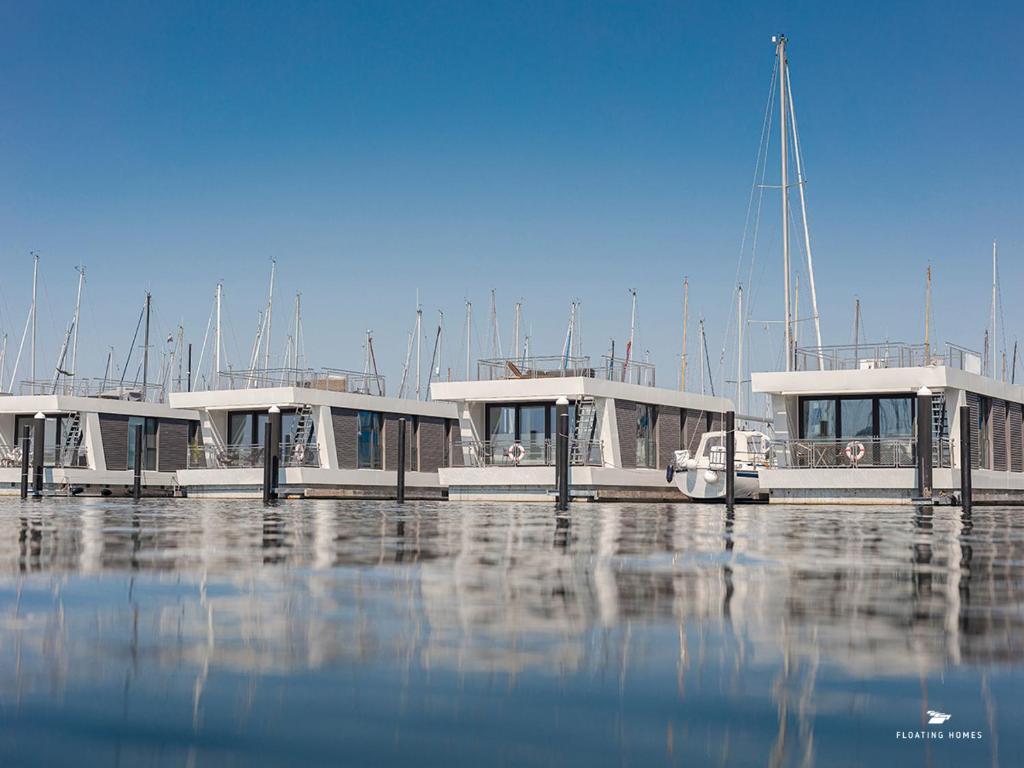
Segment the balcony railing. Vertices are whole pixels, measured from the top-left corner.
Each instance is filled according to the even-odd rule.
[[[265,454],[263,445],[253,445],[203,446],[189,446],[186,465],[188,469],[209,469],[252,468],[263,467]],[[319,445],[315,443],[299,444],[288,441],[280,445],[280,466],[285,467],[304,467],[313,468],[320,467]]]
[[[855,438],[851,439],[825,439],[779,440],[773,442],[771,448],[771,464],[772,468],[807,469],[907,468],[915,468],[917,460],[916,440],[912,438]],[[933,443],[933,467],[948,469],[951,465],[950,438],[943,437]]]
[[[499,380],[578,377],[602,379],[655,387],[655,368],[652,364],[606,356],[602,356],[600,365],[593,365],[589,356],[572,357],[554,356],[537,356],[513,358],[480,359],[477,364],[477,379],[485,381]]]
[[[65,378],[55,384],[53,380],[23,380],[18,383],[18,395],[57,395],[104,398],[105,399],[153,402],[163,402],[166,393],[162,384],[148,384],[144,387],[138,383],[122,383],[111,379],[93,378]]]
[[[293,387],[329,391],[383,396],[386,394],[385,377],[381,375],[330,368],[310,369],[290,368],[235,370],[220,373],[206,388],[213,390],[235,390],[274,387]]]
[[[79,445],[78,447],[64,451],[52,446],[44,448],[43,467],[88,468],[88,455],[85,445]],[[19,444],[12,446],[0,446],[0,468],[13,468],[20,467],[22,462],[22,448]],[[30,464],[33,459],[30,446],[29,450]]]
[[[453,452],[461,452],[466,466],[477,467],[554,466],[556,458],[556,449],[555,440],[549,439],[527,441],[503,440],[478,441],[474,440],[454,441]],[[603,466],[602,442],[598,440],[584,441],[571,440],[569,448],[570,464],[576,466]]]
[[[981,373],[981,357],[978,353],[963,347],[947,343],[944,348],[938,345],[913,345],[900,342],[813,347],[797,347],[795,354],[795,370],[811,371],[820,369],[829,370],[862,370],[880,368],[894,368],[944,366],[975,373]]]

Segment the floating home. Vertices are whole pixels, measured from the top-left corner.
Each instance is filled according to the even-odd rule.
[[[599,365],[592,365],[589,357],[535,357],[531,358],[480,360],[475,381],[437,382],[431,384],[431,398],[457,407],[458,433],[453,445],[453,463],[440,469],[440,478],[451,499],[501,501],[551,501],[555,487],[556,400],[563,397],[569,400],[571,498],[578,500],[623,500],[678,501],[685,498],[675,485],[666,482],[666,468],[677,450],[686,447],[695,450],[703,433],[721,428],[722,414],[733,407],[728,399],[656,387],[654,366],[604,357]]]
[[[50,382],[21,382],[18,394],[0,394],[0,494],[11,495],[20,492],[24,428],[30,426],[29,457],[34,460],[35,422],[43,421],[43,491],[48,494],[129,495],[132,491],[136,450],[142,450],[142,490],[145,495],[170,495],[176,490],[176,472],[186,467],[189,437],[198,429],[199,415],[194,411],[173,408],[162,402],[162,390],[158,387],[126,386],[102,380],[81,379],[57,384]],[[143,427],[142,446],[135,445],[135,426]]]
[[[761,486],[773,502],[802,503],[888,503],[912,501],[919,494],[917,419],[930,419],[934,494],[950,499],[960,496],[960,407],[969,407],[973,495],[975,502],[1024,502],[1024,388],[983,374],[979,354],[951,344],[942,349],[898,343],[881,344],[797,349],[793,371],[752,374],[752,390],[769,396],[775,431],[771,467],[761,472]],[[930,396],[931,412],[919,413],[919,396],[923,392]]]
[[[437,499],[447,495],[437,471],[450,462],[456,411],[454,404],[386,397],[384,377],[344,370],[287,368],[270,370],[238,371],[216,375],[207,390],[171,394],[172,405],[198,413],[200,425],[189,448],[186,466],[177,473],[178,481],[190,496],[255,497],[262,495],[267,423],[274,425],[280,460],[277,489],[281,498],[394,498],[397,492],[399,419],[406,419],[406,498]]]

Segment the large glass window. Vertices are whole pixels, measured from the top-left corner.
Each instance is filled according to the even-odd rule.
[[[51,466],[56,462],[60,448],[63,444],[64,433],[69,423],[69,419],[58,416],[47,416],[44,422],[44,465]],[[15,432],[16,444],[20,446],[22,442],[24,427],[28,426],[30,430],[30,452],[34,446],[35,424],[34,414],[30,415],[16,415],[15,420]]]
[[[128,421],[128,440],[127,465],[129,469],[133,469],[135,465],[136,439],[136,426],[143,426],[142,447],[143,452],[142,459],[142,468],[146,470],[157,470],[157,433],[158,423],[157,419],[131,416]]]
[[[253,415],[250,411],[240,413],[229,413],[228,418],[228,424],[229,444],[233,446],[247,446],[253,444]]]
[[[879,427],[879,437],[908,437],[913,435],[914,415],[915,400],[910,397],[887,397],[878,399]]]
[[[845,398],[840,400],[840,414],[841,438],[870,438],[874,433],[873,420],[873,400],[869,398]]]
[[[636,427],[637,445],[636,454],[638,467],[654,468],[657,460],[656,453],[654,424],[655,426],[655,406],[638,403]]]
[[[806,439],[832,438],[836,436],[836,412],[834,399],[804,399],[802,405],[802,437]]]
[[[363,411],[359,411],[357,421],[358,425],[357,444],[357,467],[363,469],[380,469],[382,465],[382,445],[381,438],[383,422],[383,417],[381,413]]]
[[[543,463],[546,459],[546,451],[548,435],[548,407],[544,404],[522,405],[519,412],[518,437],[526,452],[521,463]]]

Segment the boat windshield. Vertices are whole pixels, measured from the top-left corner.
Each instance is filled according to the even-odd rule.
[[[702,454],[703,456],[708,457],[714,449],[719,448],[723,446],[723,435],[712,435],[705,438],[704,447]]]

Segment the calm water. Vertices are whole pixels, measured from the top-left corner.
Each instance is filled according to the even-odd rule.
[[[656,765],[1018,765],[1024,762],[1021,691],[1024,644],[1024,510],[978,508],[969,519],[956,510],[742,507],[729,519],[721,507],[579,504],[561,519],[547,507],[313,501],[285,503],[268,511],[248,502],[65,500],[0,500],[0,764],[7,765],[514,765],[643,766]],[[952,715],[944,725],[927,725],[929,709]],[[943,740],[898,738],[923,731],[942,732]],[[980,739],[950,739],[951,730],[978,732]]]

